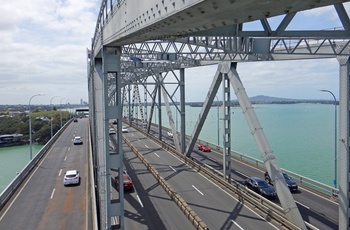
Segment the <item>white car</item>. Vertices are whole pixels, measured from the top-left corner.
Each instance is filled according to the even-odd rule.
[[[171,132],[167,132],[168,137],[173,137],[173,133]]]
[[[116,132],[114,128],[110,128],[109,130],[109,134],[116,134]]]
[[[64,176],[63,182],[64,186],[72,184],[80,184],[80,175],[78,170],[69,170],[68,172],[67,170]]]
[[[123,126],[122,129],[122,133],[128,133],[128,128],[125,126]]]
[[[76,136],[73,141],[74,146],[75,145],[79,145],[83,144],[83,143],[80,136]]]

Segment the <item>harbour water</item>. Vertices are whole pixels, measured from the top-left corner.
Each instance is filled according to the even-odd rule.
[[[1,147],[0,150],[0,193],[7,187],[16,176],[18,172],[19,172],[27,165],[30,160],[30,145],[23,145],[21,146]],[[39,152],[43,145],[38,145],[34,144],[36,145],[32,145],[32,149],[33,157]]]
[[[281,168],[286,169],[318,181],[333,187],[334,171],[334,105],[328,104],[306,104],[265,104],[253,105],[258,118],[272,149]],[[240,152],[258,159],[261,159],[259,151],[251,134],[248,125],[242,112],[238,106],[231,108],[231,149]],[[17,172],[21,171],[25,165],[29,162],[29,145],[0,148],[0,194],[5,188],[15,177]],[[215,144],[222,143],[222,112],[220,109],[218,117],[218,107],[212,107],[208,115],[201,132],[199,138]],[[186,106],[186,132],[190,135],[201,111],[201,107],[194,107]],[[169,123],[166,117],[166,110],[164,106],[162,109],[162,125],[169,127]],[[180,129],[180,116],[176,118],[174,105],[172,106],[173,112],[173,119],[178,121],[178,129]],[[33,145],[33,153],[37,153],[41,149],[42,145]],[[218,143],[218,133],[220,139]],[[154,117],[154,121],[158,118]]]

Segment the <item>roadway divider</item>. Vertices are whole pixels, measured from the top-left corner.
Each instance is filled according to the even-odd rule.
[[[123,137],[124,142],[128,145],[131,149],[152,174],[165,191],[181,210],[194,226],[197,230],[208,230],[207,226],[191,208],[180,195],[175,192],[162,176],[160,176],[158,172],[143,156],[127,139]]]
[[[237,199],[242,203],[249,206],[263,218],[268,221],[280,227],[291,229],[301,229],[296,226],[287,219],[283,208],[277,205],[276,204],[252,191],[239,183],[233,180],[229,181],[225,180],[223,174],[219,171],[207,165],[201,163],[192,158],[187,157],[183,154],[177,151],[175,147],[163,141],[161,141],[156,137],[133,125],[131,126],[136,129],[152,140],[160,145],[164,149],[175,155],[195,170],[203,175],[218,186],[230,194]],[[308,229],[317,229],[308,223],[305,224],[310,228]]]
[[[0,210],[4,209],[3,208],[17,190],[22,184],[23,182],[31,173],[36,167],[41,160],[45,155],[61,134],[72,121],[72,119],[71,119],[50,139],[34,157],[23,169],[14,179],[5,189],[1,194],[0,197]]]

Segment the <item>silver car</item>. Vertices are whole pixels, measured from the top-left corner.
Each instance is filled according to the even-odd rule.
[[[78,170],[69,170],[68,172],[67,170],[64,176],[64,179],[63,180],[64,186],[72,184],[80,184],[80,175]]]

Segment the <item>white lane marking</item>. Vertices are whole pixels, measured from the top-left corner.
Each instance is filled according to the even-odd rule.
[[[58,177],[59,176],[60,176],[62,172],[62,169],[60,169]]]
[[[175,172],[177,172],[176,169],[175,169],[171,166],[169,165],[170,168]],[[193,185],[192,184],[192,186],[193,186]]]
[[[304,207],[310,210],[310,207],[307,206],[297,201],[295,201],[295,202]]]
[[[67,151],[70,151],[70,147],[69,147]]]
[[[144,207],[142,202],[138,195],[137,194],[137,198],[142,208]]]
[[[134,136],[133,132],[131,135]]]
[[[202,192],[193,185],[192,186],[196,191],[202,195],[204,195]]]
[[[54,195],[55,191],[55,188],[54,188],[51,195],[50,199],[52,199]]]
[[[239,225],[233,220],[230,221],[235,224],[240,230],[244,230],[244,228],[243,228]]]
[[[150,148],[146,145],[145,146],[146,148]]]
[[[66,161],[67,157],[68,156],[65,156],[64,161]]]
[[[153,153],[158,157],[160,157],[157,153]]]

